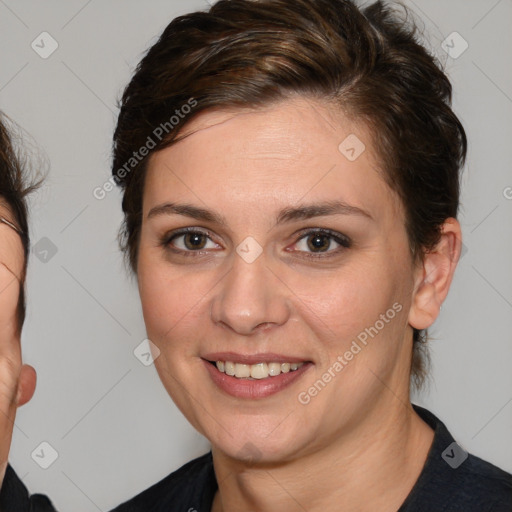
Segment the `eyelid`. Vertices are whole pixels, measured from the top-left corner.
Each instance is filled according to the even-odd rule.
[[[301,254],[305,257],[312,257],[314,258],[334,256],[347,249],[352,246],[352,240],[347,236],[342,233],[326,228],[305,228],[291,235],[296,239],[293,243],[293,246],[310,235],[317,234],[329,237],[341,246],[336,249],[323,252],[288,251],[291,252],[296,252]],[[165,247],[169,247],[174,239],[189,233],[197,233],[205,236],[218,245],[220,245],[213,239],[215,238],[209,230],[205,228],[192,226],[178,229],[164,235],[162,239],[161,245]],[[201,255],[212,249],[185,250],[172,247],[171,251],[188,256]]]
[[[299,236],[299,239],[301,239],[308,235],[313,234],[320,233],[324,235],[330,236],[335,239],[337,238],[347,244],[351,243],[350,238],[342,233],[333,230],[328,228],[313,227],[309,227],[300,230],[291,236]]]
[[[161,245],[165,248],[169,248],[172,252],[187,255],[204,254],[204,252],[212,249],[199,249],[195,251],[189,250],[185,250],[177,248],[171,248],[171,242],[175,239],[190,233],[197,233],[205,236],[218,245],[220,245],[214,239],[214,237],[208,229],[194,226],[192,227],[186,227],[177,229],[168,233],[164,234],[161,240]]]
[[[293,251],[298,253],[307,258],[317,258],[337,256],[340,253],[352,247],[352,240],[347,236],[342,233],[325,228],[306,228],[293,235],[298,237],[293,245],[294,245],[311,235],[317,234],[328,237],[336,242],[341,247],[324,252],[317,252]]]

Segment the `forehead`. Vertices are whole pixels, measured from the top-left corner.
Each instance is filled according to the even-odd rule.
[[[282,207],[308,200],[342,200],[375,212],[376,216],[387,214],[401,214],[397,199],[382,178],[383,171],[374,152],[370,134],[366,127],[352,122],[340,112],[316,101],[303,98],[296,98],[282,101],[256,110],[223,110],[203,112],[183,129],[180,142],[153,154],[148,163],[144,199],[144,216],[155,203],[186,198],[190,201],[242,207]]]

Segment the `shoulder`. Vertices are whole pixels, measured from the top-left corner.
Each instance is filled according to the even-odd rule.
[[[3,481],[0,486],[0,512],[23,512],[27,511],[34,512],[56,512],[56,510],[48,497],[41,494],[34,494],[30,495],[26,487],[22,481],[18,476],[12,466],[8,463]]]
[[[470,512],[474,511],[491,512],[512,512],[512,475],[472,454],[468,454],[466,459],[458,468],[451,468],[448,474],[441,469],[438,473],[438,496],[442,496],[447,506],[446,510],[456,512]]]
[[[479,510],[493,512],[512,512],[512,475],[492,464],[472,454],[468,454],[467,458],[456,471],[457,477],[453,480],[457,487],[452,490],[459,500],[470,503],[475,502],[482,506]]]
[[[149,488],[115,508],[112,512],[166,512],[195,510],[199,511],[203,508],[203,503],[211,502],[217,487],[214,474],[212,456],[211,451],[187,463]]]
[[[399,512],[419,511],[466,512],[512,512],[512,475],[492,464],[474,455],[468,453],[461,445],[456,442],[442,421],[425,409],[414,406],[416,411],[424,421],[434,429],[434,440],[421,475]]]

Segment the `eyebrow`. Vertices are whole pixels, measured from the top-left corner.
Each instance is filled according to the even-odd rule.
[[[288,223],[299,220],[305,220],[321,216],[338,215],[354,215],[363,217],[374,220],[370,213],[363,209],[346,203],[342,201],[328,201],[319,203],[285,208],[280,211],[276,217],[275,224],[278,225]],[[153,207],[148,213],[147,219],[162,215],[180,215],[192,218],[201,221],[215,223],[224,227],[228,224],[226,220],[222,215],[207,209],[187,204],[181,204],[170,202]]]

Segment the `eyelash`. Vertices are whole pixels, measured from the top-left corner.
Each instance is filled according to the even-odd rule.
[[[312,235],[318,235],[328,237],[340,245],[337,249],[319,253],[311,253],[303,252],[301,257],[310,258],[324,258],[336,256],[341,252],[351,247],[352,243],[348,237],[340,233],[323,228],[316,228],[303,230],[296,235],[299,237],[294,244]],[[195,251],[191,250],[184,251],[184,250],[172,248],[171,243],[175,239],[187,234],[196,234],[206,236],[211,239],[210,233],[194,228],[184,228],[172,233],[165,235],[161,241],[161,245],[166,249],[174,253],[187,257],[198,257],[204,254],[204,250],[199,250]]]

